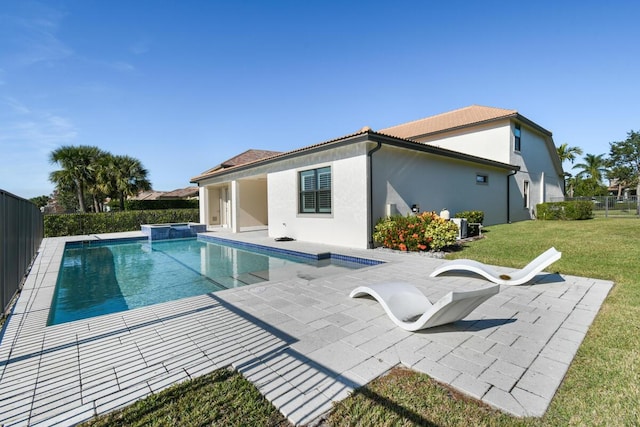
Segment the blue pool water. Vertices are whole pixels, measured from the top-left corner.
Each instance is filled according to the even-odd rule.
[[[368,266],[355,259],[326,259],[320,261],[287,254],[275,254],[259,249],[246,250],[196,239],[165,240],[151,243],[146,239],[140,240],[68,243],[64,253],[49,318],[48,326],[126,310],[270,280],[278,280],[295,277],[311,279],[338,272]]]

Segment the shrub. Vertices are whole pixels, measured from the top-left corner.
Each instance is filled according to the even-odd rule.
[[[440,250],[455,243],[458,232],[457,226],[452,222],[442,219],[434,212],[424,212],[417,215],[400,216],[400,215],[383,218],[376,225],[373,237],[376,242],[388,248],[404,251],[415,251]]]
[[[589,200],[574,200],[576,201],[552,202],[548,202],[539,204],[536,206],[537,218],[541,220],[583,220],[593,218],[593,202]]]
[[[151,210],[174,209],[197,209],[199,206],[199,200],[177,199],[159,199],[157,200],[125,200],[125,210]]]
[[[44,229],[45,237],[51,237],[92,234],[140,230],[142,224],[199,222],[199,209],[174,209],[172,210],[128,211],[122,212],[100,213],[56,214],[44,214]]]
[[[484,211],[462,211],[456,213],[455,216],[457,218],[466,218],[468,223],[473,223],[482,224],[484,219]],[[468,234],[472,236],[478,235],[480,231],[480,227],[477,225],[468,225]]]

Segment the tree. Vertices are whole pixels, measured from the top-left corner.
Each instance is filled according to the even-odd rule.
[[[610,142],[610,151],[607,163],[610,168],[609,177],[615,179],[628,185],[636,185],[636,195],[640,195],[640,132],[632,130],[628,132],[627,137],[624,141],[614,142]],[[640,214],[640,198],[638,201],[637,210]]]
[[[148,173],[139,160],[128,156],[115,156],[96,147],[86,146],[63,146],[51,153],[50,157],[51,163],[57,163],[63,168],[50,174],[50,180],[56,184],[56,189],[59,194],[65,195],[74,192],[80,212],[87,212],[86,206],[92,204],[94,212],[102,212],[104,200],[108,197],[119,198],[121,209],[124,209],[124,201],[127,196],[135,195],[140,191],[151,189],[151,184],[147,177]]]
[[[588,177],[583,179],[576,177],[572,184],[574,186],[572,190],[574,197],[586,197],[590,198],[596,196],[607,196],[607,187],[599,182],[593,177]]]
[[[117,155],[119,156],[113,156],[110,160],[111,186],[111,194],[116,196],[119,200],[120,210],[124,210],[124,202],[128,196],[133,196],[137,194],[141,191],[151,190],[151,184],[147,177],[149,172],[143,166],[141,162],[137,159],[127,156]]]
[[[567,143],[563,143],[558,147],[556,147],[558,155],[562,163],[563,161],[569,161],[573,164],[575,159],[577,155],[582,155],[583,153],[582,149],[578,147],[570,147]]]
[[[71,212],[77,212],[79,209],[78,200],[74,190],[72,189],[67,189],[57,186],[52,195],[52,199],[54,207],[54,213],[60,213],[59,208],[66,213]],[[85,204],[89,203],[85,195]]]
[[[590,154],[586,154],[584,158],[584,163],[580,163],[573,166],[573,169],[582,169],[578,174],[577,172],[576,177],[581,179],[584,178],[593,178],[598,184],[602,183],[603,176],[606,172],[605,168],[607,164],[606,160],[604,158],[604,154],[596,155]]]
[[[73,188],[76,193],[80,212],[86,212],[85,197],[85,191],[88,187],[92,186],[95,180],[95,167],[97,160],[104,152],[97,147],[87,146],[63,146],[51,152],[50,158],[51,163],[56,163],[62,167],[62,170],[55,171],[50,174],[50,180],[58,186],[66,188]]]
[[[41,196],[34,197],[29,199],[31,202],[35,204],[38,208],[42,208],[48,204],[50,199],[50,197],[45,195],[41,195]]]

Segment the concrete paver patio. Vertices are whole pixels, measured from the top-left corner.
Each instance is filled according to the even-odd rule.
[[[553,274],[541,275],[534,285],[501,288],[501,292],[482,305],[461,322],[411,334],[395,326],[374,299],[349,299],[349,292],[360,284],[403,280],[418,286],[433,302],[452,289],[490,286],[484,279],[468,276],[446,276],[430,279],[427,275],[444,261],[424,256],[375,250],[357,250],[294,242],[275,242],[262,232],[236,234],[212,233],[217,236],[310,253],[331,252],[386,261],[382,264],[326,277],[312,278],[305,276],[257,284],[53,326],[46,326],[65,243],[72,240],[85,240],[142,235],[135,233],[45,239],[18,301],[0,337],[0,425],[71,425],[129,404],[174,384],[229,365],[241,372],[295,425],[312,422],[353,391],[400,363],[427,374],[497,408],[517,416],[541,416],[545,412],[588,329],[614,283],[608,281]]]

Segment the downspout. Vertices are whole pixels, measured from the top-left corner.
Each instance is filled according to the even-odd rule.
[[[374,230],[373,217],[373,171],[372,154],[381,149],[382,143],[378,140],[377,146],[370,150],[367,154],[369,166],[369,199],[368,216],[368,220],[370,227],[369,232],[369,236],[368,249],[374,249],[373,232]]]
[[[506,193],[507,199],[507,223],[511,223],[510,214],[510,177],[515,175],[518,171],[519,170],[514,170],[511,174],[507,175],[507,195]]]

